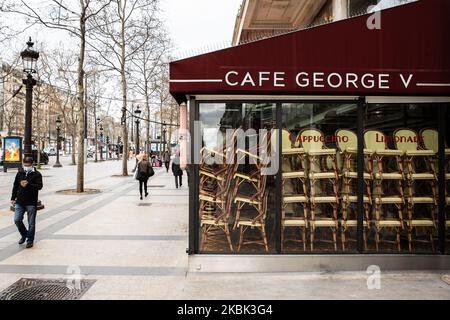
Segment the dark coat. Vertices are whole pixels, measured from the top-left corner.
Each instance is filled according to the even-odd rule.
[[[42,175],[34,168],[32,169],[34,170],[27,174],[24,170],[20,170],[16,175],[11,196],[11,200],[16,200],[17,203],[23,206],[33,205],[36,206],[38,201],[38,192],[43,188]],[[20,181],[27,180],[28,184],[25,188],[20,185]]]
[[[172,162],[172,171],[174,176],[181,176],[183,175],[183,171],[181,169],[180,165],[175,163],[176,162]]]
[[[150,162],[146,161],[140,161],[138,164],[138,166],[137,171],[138,169],[137,179],[141,181],[145,181],[148,180],[151,174],[151,171],[153,171],[153,169],[151,166]]]

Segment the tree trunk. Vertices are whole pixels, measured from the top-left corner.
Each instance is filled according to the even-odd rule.
[[[125,65],[126,61],[125,25],[125,11],[123,14],[121,21],[122,25],[121,26],[121,78],[122,92],[123,104],[122,108],[123,116],[123,133],[124,155],[122,165],[122,176],[128,176],[128,170],[127,165],[129,156],[128,137],[126,110],[127,110],[127,83]]]
[[[78,64],[78,99],[79,105],[78,140],[78,153],[77,176],[77,185],[76,190],[78,194],[84,192],[84,140],[85,130],[84,125],[85,121],[84,116],[85,107],[84,94],[84,75],[85,47],[86,25],[85,17],[86,13],[86,9],[84,4],[84,0],[80,0],[80,2],[82,13],[80,17],[80,50]]]
[[[147,115],[146,134],[145,149],[149,155],[150,152],[150,106],[149,101],[148,86],[148,82],[146,78],[145,80],[145,93],[146,105]]]

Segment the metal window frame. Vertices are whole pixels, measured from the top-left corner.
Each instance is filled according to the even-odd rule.
[[[445,223],[445,163],[441,160],[445,158],[445,128],[446,112],[450,112],[450,106],[444,103],[450,103],[450,97],[406,97],[384,96],[371,96],[359,97],[351,96],[341,97],[324,96],[247,96],[205,95],[201,96],[188,96],[191,140],[191,161],[195,154],[193,139],[194,122],[199,120],[199,103],[223,103],[240,101],[244,103],[271,103],[276,105],[276,120],[277,128],[281,134],[282,126],[282,104],[287,103],[352,103],[357,104],[357,127],[358,145],[357,168],[358,177],[357,192],[358,199],[357,206],[357,253],[339,252],[331,255],[335,256],[367,254],[373,255],[363,250],[364,210],[364,151],[364,116],[368,105],[377,103],[396,104],[421,103],[440,104],[438,125],[439,139],[439,200],[438,213],[439,229],[438,246],[440,254],[445,255]],[[190,255],[197,254],[214,256],[218,254],[229,256],[237,255],[248,256],[268,256],[272,255],[299,256],[325,256],[331,254],[318,252],[312,253],[285,253],[281,251],[281,222],[282,172],[281,167],[276,177],[275,208],[275,253],[236,253],[200,252],[199,243],[200,238],[198,210],[199,206],[199,164],[189,164],[193,170],[190,170],[191,178],[189,205],[189,247],[187,251]],[[418,255],[422,256],[431,255],[428,253],[400,253],[394,255],[402,256]],[[278,148],[281,148],[282,138],[280,133],[278,137]],[[392,255],[392,253],[377,253],[377,255]],[[281,165],[282,156],[280,151],[278,157]]]

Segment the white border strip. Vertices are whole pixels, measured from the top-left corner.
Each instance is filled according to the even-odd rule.
[[[360,98],[357,96],[319,96],[321,95],[313,96],[304,96],[282,95],[200,95],[192,94],[192,96],[195,96],[197,101],[207,100],[212,101],[227,101],[244,100],[269,100],[276,101],[281,100],[285,101],[300,100],[337,100],[357,100]]]
[[[417,83],[416,85],[419,87],[450,87],[450,84],[440,83]]]
[[[169,80],[169,82],[174,83],[220,83],[224,81],[221,79],[187,79],[185,80]]]
[[[450,103],[450,97],[430,97],[420,96],[416,97],[400,96],[366,96],[366,103]]]

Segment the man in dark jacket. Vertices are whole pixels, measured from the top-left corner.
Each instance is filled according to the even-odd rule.
[[[23,244],[26,240],[27,242],[26,248],[31,248],[33,245],[35,234],[35,227],[38,197],[38,192],[43,188],[42,176],[33,166],[33,159],[30,157],[25,157],[23,164],[23,169],[20,169],[16,175],[12,191],[11,202],[15,207],[15,212],[14,221],[21,235],[21,238],[18,244]],[[28,223],[28,231],[23,222],[25,210],[27,211]]]

